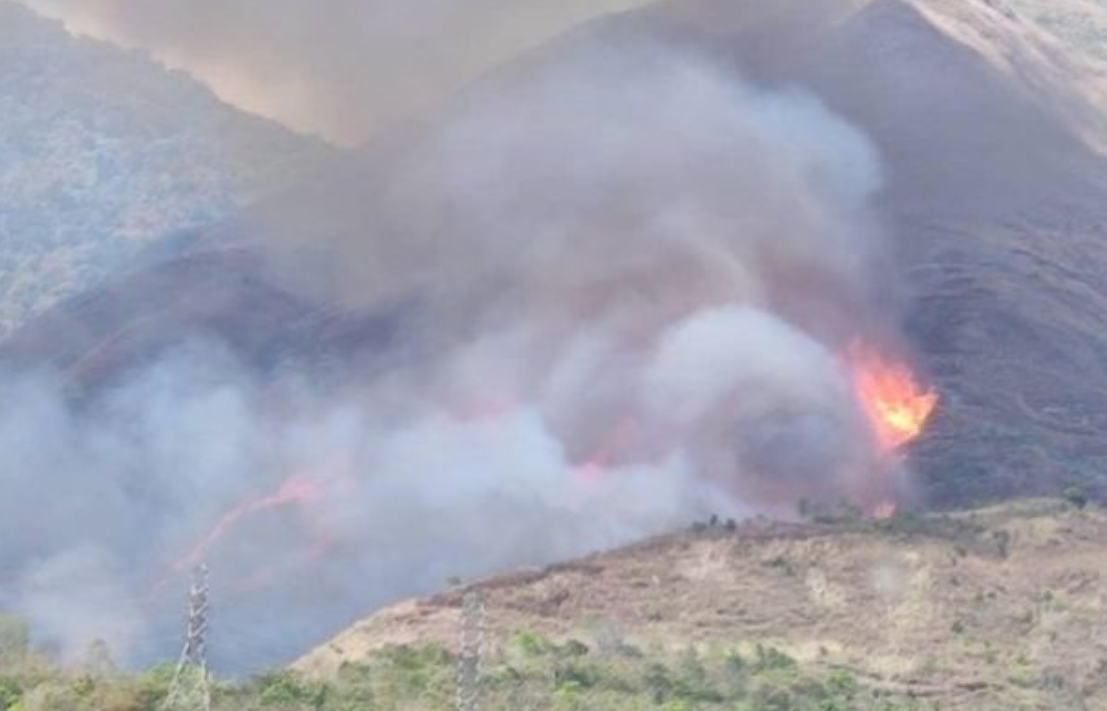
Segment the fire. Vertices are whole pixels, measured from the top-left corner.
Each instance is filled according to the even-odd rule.
[[[890,501],[886,501],[878,504],[870,511],[870,515],[875,519],[880,520],[888,520],[894,518],[898,510],[897,503]]]
[[[276,491],[256,499],[247,501],[226,512],[222,517],[194,547],[190,553],[175,563],[172,568],[175,572],[195,567],[207,557],[208,553],[224,536],[231,529],[244,518],[263,511],[284,506],[316,500],[323,495],[316,480],[303,476],[299,476],[288,480]]]
[[[580,480],[587,481],[594,481],[606,470],[614,465],[623,451],[632,443],[636,436],[636,428],[634,422],[629,419],[625,419],[612,431],[605,438],[601,443],[599,448],[583,463],[577,467],[576,472]]]
[[[855,391],[882,449],[887,452],[893,452],[915,440],[920,436],[937,406],[939,397],[934,388],[924,388],[907,365],[890,361],[872,350],[857,345],[850,351]]]
[[[311,505],[317,507],[330,498],[351,494],[357,490],[359,484],[340,460],[336,459],[321,464],[311,472],[298,474],[287,479],[275,489],[242,502],[225,511],[222,515],[192,547],[187,554],[171,563],[163,576],[154,583],[147,597],[147,604],[152,604],[158,593],[168,585],[174,575],[205,562],[223,539],[233,532],[236,527],[258,514],[287,507],[302,507],[305,512],[310,512]],[[245,594],[264,587],[283,576],[296,565],[324,558],[332,548],[334,541],[325,516],[310,515],[311,538],[305,555],[290,556],[245,575],[232,591]]]

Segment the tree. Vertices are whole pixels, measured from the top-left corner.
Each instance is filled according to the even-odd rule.
[[[15,681],[10,679],[0,678],[0,711],[5,711],[14,707],[21,700],[22,694],[22,690]]]

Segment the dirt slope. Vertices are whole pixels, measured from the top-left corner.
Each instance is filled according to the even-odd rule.
[[[522,629],[599,646],[617,637],[640,648],[699,646],[706,650],[770,644],[815,667],[845,667],[875,687],[910,692],[942,703],[941,708],[1107,709],[1107,557],[1107,516],[1101,511],[1079,511],[1058,503],[1031,502],[943,519],[902,519],[884,524],[793,525],[758,523],[678,535],[538,571],[502,577],[474,585],[486,599],[489,645],[498,646]],[[402,603],[364,620],[297,662],[298,669],[324,675],[385,645],[436,642],[452,648],[457,639],[461,589],[429,599]]]

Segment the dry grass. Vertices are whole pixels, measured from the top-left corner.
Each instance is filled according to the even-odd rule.
[[[939,701],[943,709],[996,708],[1107,708],[1107,590],[1103,581],[1107,568],[1107,515],[1098,510],[1083,511],[1041,501],[947,517],[906,518],[884,524],[861,523],[798,527],[753,522],[732,533],[721,529],[677,535],[539,571],[498,578],[478,584],[488,601],[491,644],[504,644],[518,630],[532,630],[555,639],[579,638],[592,645],[627,643],[642,648],[751,648],[758,644],[772,645],[815,667],[849,669],[868,685]],[[426,600],[407,602],[374,615],[303,658],[296,667],[323,675],[384,645],[435,642],[452,646],[457,635],[460,589]]]

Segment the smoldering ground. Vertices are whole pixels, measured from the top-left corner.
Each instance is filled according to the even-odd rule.
[[[182,562],[205,556],[214,568],[213,650],[218,664],[239,669],[290,657],[385,601],[440,588],[446,580],[565,558],[687,524],[696,517],[786,511],[798,499],[856,497],[873,485],[874,448],[841,357],[852,338],[892,342],[891,318],[880,307],[881,234],[869,208],[882,179],[877,155],[865,137],[801,89],[755,90],[729,68],[687,50],[639,39],[615,45],[584,42],[528,71],[525,81],[496,82],[472,90],[404,146],[383,180],[358,185],[321,184],[260,214],[276,279],[322,302],[360,309],[401,300],[413,304],[410,318],[368,375],[351,372],[349,388],[320,392],[309,371],[264,378],[222,346],[185,333],[174,353],[76,407],[50,373],[5,378],[0,404],[0,566],[0,604],[30,617],[42,641],[72,652],[100,636],[131,661],[172,654],[185,584]],[[251,514],[205,543],[206,533],[240,503],[262,499],[295,482],[290,500]]]

